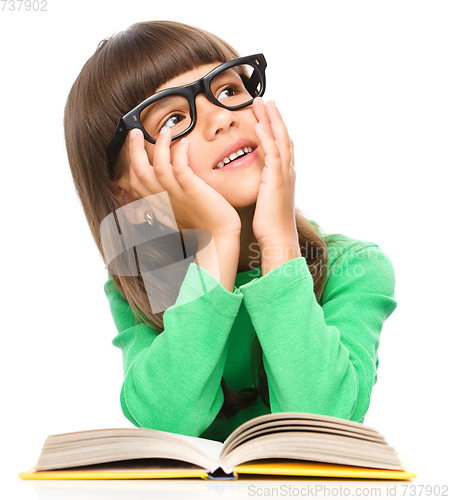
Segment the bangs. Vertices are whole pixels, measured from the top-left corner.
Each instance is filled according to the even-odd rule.
[[[221,63],[240,56],[237,52],[223,40],[207,32],[178,23],[160,21],[133,24],[126,30],[116,35],[106,43],[104,48],[105,64],[105,72],[111,92],[111,96],[116,102],[121,114],[117,119],[151,95],[155,93],[156,89],[168,81],[184,73],[206,64]]]

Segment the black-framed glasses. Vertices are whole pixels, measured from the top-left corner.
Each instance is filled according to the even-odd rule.
[[[265,69],[267,65],[264,55],[261,53],[231,60],[219,65],[202,78],[194,82],[183,86],[166,89],[156,93],[149,97],[121,118],[118,123],[112,139],[107,151],[107,155],[109,163],[108,167],[110,170],[116,161],[129,130],[137,128],[142,131],[145,139],[154,145],[163,126],[170,127],[173,135],[172,140],[178,139],[190,133],[196,125],[197,115],[195,99],[198,94],[204,93],[211,102],[220,107],[231,110],[238,110],[249,106],[255,98],[264,94],[266,84],[265,77]]]

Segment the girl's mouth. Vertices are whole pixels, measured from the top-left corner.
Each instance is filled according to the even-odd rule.
[[[258,154],[257,148],[245,147],[240,149],[235,153],[230,154],[230,156],[224,158],[213,170],[234,170],[251,164],[257,158]]]

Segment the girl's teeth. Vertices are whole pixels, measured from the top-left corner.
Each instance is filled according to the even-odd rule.
[[[214,168],[221,168],[226,164],[230,163],[233,159],[234,160],[240,156],[245,155],[243,154],[249,153],[253,151],[253,149],[249,147],[245,147],[243,150],[239,150],[235,153],[230,154],[230,156],[223,159],[223,161],[219,162],[217,166]]]

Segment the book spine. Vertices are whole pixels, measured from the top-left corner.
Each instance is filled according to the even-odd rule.
[[[208,473],[207,478],[211,480],[237,480],[237,476],[234,472],[228,473],[224,472],[223,469],[219,467],[218,469],[211,473]]]

